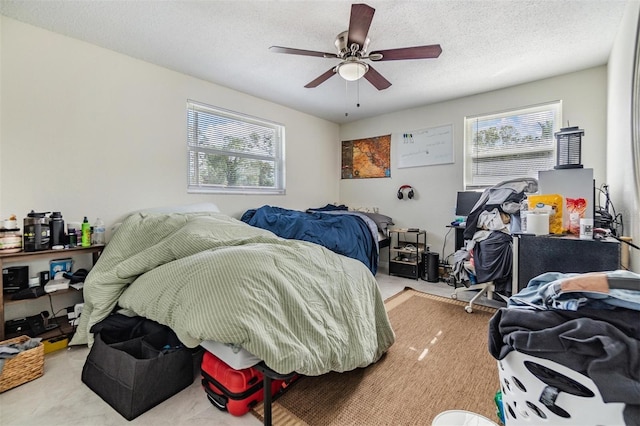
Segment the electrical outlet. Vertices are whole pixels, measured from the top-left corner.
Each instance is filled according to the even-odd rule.
[[[84,303],[79,303],[75,305],[74,309],[75,317],[78,318],[79,318],[82,312]]]

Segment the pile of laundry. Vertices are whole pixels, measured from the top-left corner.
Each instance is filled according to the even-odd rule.
[[[490,188],[486,189],[467,217],[464,233],[465,246],[454,254],[453,275],[456,281],[468,286],[468,283],[483,283],[493,281],[495,288],[495,292],[507,297],[511,297],[512,265],[512,233],[520,231],[520,207],[527,193],[535,193],[538,189],[538,181],[533,178],[520,178],[502,182]]]
[[[638,320],[640,316],[640,274],[622,270],[581,274],[548,272],[531,280],[525,288],[509,299],[506,308],[499,309],[489,322],[489,352],[496,360],[502,360],[514,351],[560,364],[592,380],[597,387],[604,403],[623,403],[624,424],[640,426],[640,329]],[[554,392],[575,392],[576,387],[558,376],[553,381]],[[597,402],[596,398],[586,398],[581,402],[583,411]]]

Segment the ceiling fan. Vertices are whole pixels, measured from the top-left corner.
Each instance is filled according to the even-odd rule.
[[[337,66],[333,67],[303,87],[310,88],[316,87],[337,73],[346,80],[355,81],[363,77],[379,90],[387,89],[392,84],[364,60],[381,61],[436,58],[441,54],[442,50],[439,44],[383,50],[368,52],[370,40],[367,35],[374,15],[375,9],[365,4],[352,4],[349,29],[339,34],[334,42],[339,53],[330,53],[283,47],[279,46],[271,46],[270,50],[280,53],[328,58],[337,58],[342,60]]]

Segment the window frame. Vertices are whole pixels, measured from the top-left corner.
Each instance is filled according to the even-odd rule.
[[[213,193],[236,194],[282,195],[286,194],[285,163],[285,126],[280,123],[206,104],[188,99],[186,115],[187,123],[187,193]],[[240,124],[247,124],[260,126],[274,130],[274,156],[251,152],[240,152],[221,149],[213,147],[199,146],[194,140],[194,130],[191,123],[190,115],[194,109],[199,113],[211,114],[217,118],[232,120]],[[198,182],[192,182],[191,167],[191,158],[193,154],[196,158],[201,154],[215,154],[227,156],[241,157],[254,160],[264,160],[273,161],[275,169],[274,173],[275,183],[273,187],[247,186],[231,186],[216,184],[209,184]],[[199,176],[199,162],[195,161],[195,176]]]
[[[496,148],[493,153],[479,154],[485,158],[494,158],[518,156],[524,154],[532,155],[548,152],[554,166],[556,162],[557,146],[554,135],[560,130],[562,119],[562,100],[555,100],[539,104],[514,108],[497,112],[478,114],[464,117],[464,138],[463,142],[464,162],[463,181],[465,190],[482,190],[493,186],[502,181],[524,177],[538,178],[537,174],[540,170],[532,171],[518,175],[513,174],[500,177],[494,175],[495,179],[487,178],[483,179],[477,177],[472,168],[474,164],[474,156],[478,154],[474,150],[475,126],[479,120],[494,120],[505,119],[547,111],[552,112],[554,119],[551,143],[546,145],[511,148]]]

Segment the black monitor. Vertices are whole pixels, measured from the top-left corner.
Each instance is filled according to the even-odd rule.
[[[482,195],[482,192],[474,191],[459,191],[457,194],[456,208],[455,215],[460,216],[467,217],[470,213],[472,209],[475,205]]]

